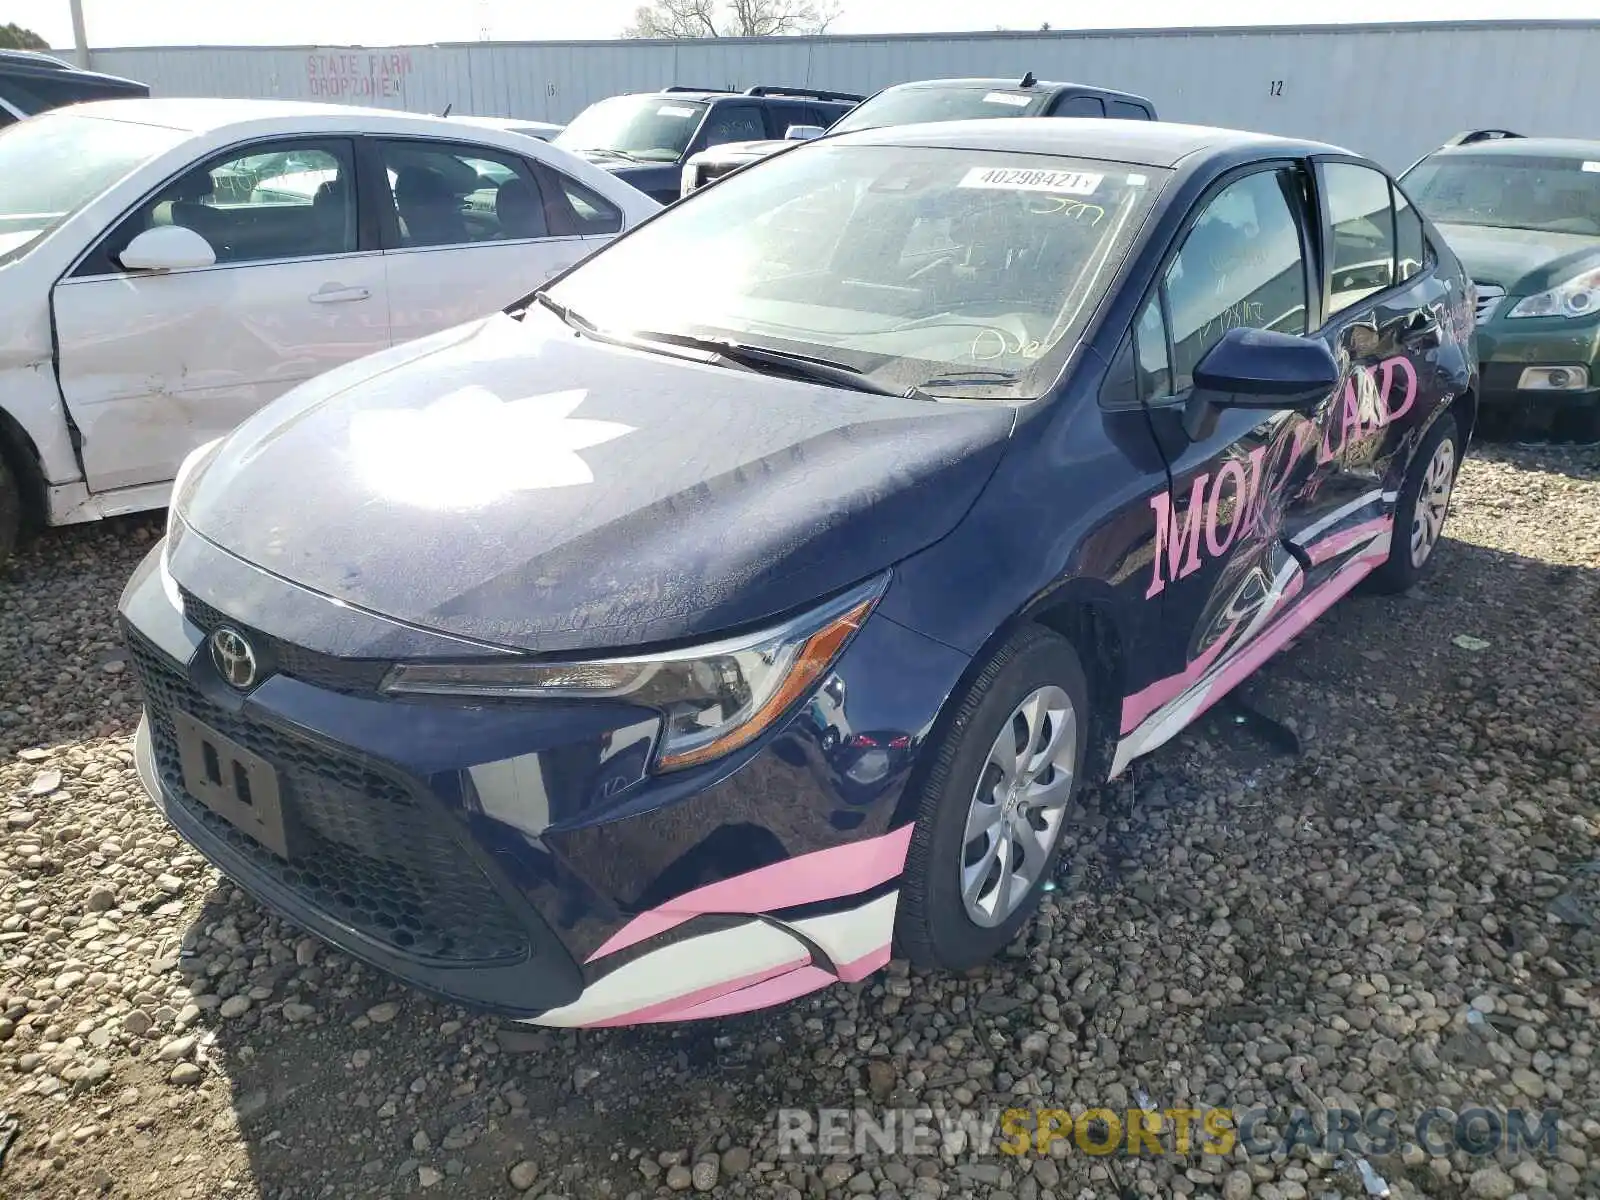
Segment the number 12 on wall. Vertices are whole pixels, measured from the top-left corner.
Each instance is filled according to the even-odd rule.
[[[1274,97],[1281,97],[1283,93],[1284,80],[1270,80],[1269,87],[1269,94]]]

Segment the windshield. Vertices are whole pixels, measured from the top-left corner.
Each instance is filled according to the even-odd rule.
[[[188,135],[182,131],[147,125],[49,112],[8,126],[0,136],[0,265],[19,257],[46,235],[143,162],[183,141]]]
[[[1538,156],[1450,154],[1426,158],[1403,177],[1402,182],[1413,202],[1435,222],[1553,232],[1600,235],[1600,162]]]
[[[830,140],[810,144],[728,177],[592,257],[549,290],[549,298],[604,332],[640,331],[729,341],[825,359],[895,391],[921,386],[938,395],[1031,398],[1049,387],[1169,172],[1053,156],[954,149],[840,145]]]
[[[1047,98],[1040,94],[1007,89],[960,87],[943,88],[913,87],[887,90],[859,105],[830,128],[831,134],[909,124],[1031,115]]]
[[[601,151],[646,161],[675,162],[681,157],[698,127],[706,107],[704,103],[659,96],[621,96],[598,102],[583,110],[554,140],[555,144],[572,151]]]

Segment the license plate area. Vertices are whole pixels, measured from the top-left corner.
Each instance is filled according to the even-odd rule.
[[[172,713],[185,791],[204,806],[283,859],[288,859],[292,848],[276,770],[269,762],[180,710]]]

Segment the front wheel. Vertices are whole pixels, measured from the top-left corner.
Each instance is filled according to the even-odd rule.
[[[16,476],[3,454],[0,454],[0,568],[8,561],[15,547],[21,528],[23,508],[21,493]]]
[[[898,907],[895,938],[900,952],[918,966],[960,970],[978,965],[1002,951],[1032,914],[1052,873],[1080,787],[1089,732],[1089,694],[1083,669],[1071,643],[1042,627],[1029,626],[1013,634],[991,658],[959,704],[956,717],[935,748],[933,765],[922,791]]]
[[[1384,593],[1403,593],[1416,583],[1434,556],[1443,533],[1461,457],[1459,425],[1452,414],[1444,414],[1435,423],[1414,456],[1396,503],[1394,527],[1389,557],[1370,577],[1375,590]]]

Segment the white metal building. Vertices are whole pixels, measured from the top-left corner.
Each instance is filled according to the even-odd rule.
[[[593,101],[619,92],[653,90],[672,83],[740,89],[757,83],[803,85],[864,93],[909,79],[965,75],[1023,75],[1101,84],[1148,95],[1164,118],[1318,138],[1370,154],[1397,171],[1459,129],[1491,126],[1538,134],[1600,137],[1600,118],[1592,100],[1594,63],[1600,62],[1599,20],[1137,30],[665,41],[452,44],[422,47],[127,48],[94,51],[93,67],[146,81],[158,95],[210,95],[332,99],[389,107],[565,121]]]

